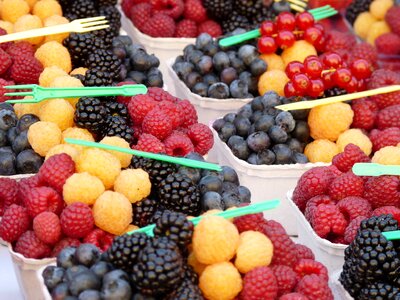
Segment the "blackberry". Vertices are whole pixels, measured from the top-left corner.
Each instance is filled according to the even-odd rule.
[[[351,4],[347,7],[345,15],[346,19],[352,24],[353,24],[359,14],[366,11],[369,11],[370,4],[371,4],[373,0],[353,0]]]
[[[82,82],[84,82],[85,78],[85,76],[81,74],[73,74],[75,75],[70,75],[75,78],[76,78]]]
[[[85,128],[91,132],[95,134],[99,134],[105,124],[106,116],[107,118],[107,113],[105,108],[102,102],[97,98],[85,97],[81,97],[77,103],[75,112],[74,119],[75,124],[79,127]]]
[[[336,96],[343,95],[347,94],[347,91],[338,87],[336,87],[332,88],[327,90],[326,89],[322,98],[332,97]]]
[[[129,120],[129,115],[128,110],[125,104],[116,102],[106,102],[105,105],[106,110],[108,115],[114,116],[118,116],[123,118],[127,120]]]
[[[65,10],[65,15],[67,19],[72,20],[90,17],[94,17],[99,15],[98,12],[95,1],[91,0],[76,0],[67,6],[66,12]]]
[[[229,17],[225,18],[226,19],[222,21],[222,28],[224,33],[229,33],[233,31],[238,28],[246,29],[247,30],[249,28],[250,24],[249,20],[244,16],[240,15],[235,11],[231,13]]]
[[[233,11],[233,0],[203,0],[203,4],[207,11],[214,19],[221,20],[230,15]]]
[[[96,69],[90,69],[86,72],[85,77],[84,83],[82,83],[86,86],[111,86],[113,82],[113,81],[112,77],[110,73],[99,70],[95,68]]]
[[[102,40],[105,46],[109,49],[112,47],[112,42],[115,37],[114,33],[113,32],[113,28],[111,27],[110,27],[103,29],[94,31],[93,34],[98,38]]]
[[[177,169],[175,165],[165,162],[144,158],[136,156],[133,156],[132,160],[131,167],[136,168],[140,168],[148,173],[153,187],[157,188],[162,181],[170,174],[174,173]]]
[[[121,14],[118,10],[114,5],[110,5],[106,6],[100,7],[99,11],[99,15],[103,16],[107,17],[106,18],[109,22],[109,26],[110,32],[114,37],[118,36],[121,26]]]
[[[195,285],[198,285],[199,283],[199,277],[198,275],[190,265],[186,264],[184,265],[185,275],[185,280],[189,280],[191,282]]]
[[[90,69],[97,69],[104,72],[108,72],[113,79],[115,79],[119,76],[121,69],[121,60],[116,56],[109,50],[101,49],[96,49],[93,53],[89,54],[88,58],[86,62],[86,67]]]
[[[362,221],[360,225],[361,230],[365,229],[378,230],[382,232],[390,231],[394,231],[397,230],[398,226],[398,222],[394,219],[392,215],[382,215],[380,216],[376,216]]]
[[[262,10],[268,8],[264,6],[263,1],[264,0],[249,0],[245,1],[239,0],[234,0],[234,8],[237,13],[246,17],[250,19],[259,14]]]
[[[252,24],[254,28],[259,28],[260,24],[265,21],[267,20],[271,20],[272,21],[276,19],[277,13],[272,9],[266,8],[268,7],[263,6],[257,13],[253,15],[252,22],[253,20]]]
[[[134,136],[134,131],[127,123],[126,119],[122,117],[118,116],[108,116],[102,131],[102,136],[116,136],[122,138],[128,142],[129,144],[133,143]]]
[[[179,287],[171,294],[165,299],[170,300],[188,300],[186,299],[195,300],[203,300],[204,298],[200,289],[197,285],[193,284],[190,280],[184,279]]]
[[[175,173],[167,176],[159,185],[159,193],[160,203],[167,209],[174,211],[181,212],[187,215],[195,216],[199,213],[200,209],[200,193],[197,185],[192,182],[190,178],[181,174]]]
[[[115,0],[97,0],[98,4],[101,7],[102,6],[117,5],[117,2],[119,1]]]
[[[358,299],[361,300],[368,300],[372,299],[377,300],[396,299],[400,299],[400,289],[396,286],[385,283],[372,283],[363,288],[362,289]]]
[[[130,235],[126,234],[119,236],[115,237],[111,246],[107,251],[107,255],[108,261],[116,267],[125,271],[131,274],[133,265],[136,264],[140,251],[146,246],[150,239],[146,234],[142,233],[135,233]]]
[[[150,221],[150,223],[155,224],[160,217],[161,217],[163,213],[167,211],[170,212],[172,211],[168,210],[167,210],[163,207],[158,207],[154,214],[153,215]]]
[[[147,244],[147,245],[140,253],[137,263],[133,266],[132,279],[135,286],[143,295],[166,295],[174,289],[179,286],[182,281],[184,272],[183,267],[183,259],[177,245],[166,237],[159,237]]]
[[[156,200],[146,198],[146,199],[143,200],[139,202],[132,204],[132,214],[133,218],[132,223],[137,226],[142,227],[146,226],[149,224],[157,209],[158,203]]]

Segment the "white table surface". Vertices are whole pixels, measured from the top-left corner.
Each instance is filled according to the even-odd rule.
[[[17,280],[12,263],[10,255],[8,251],[7,247],[0,245],[0,299],[24,300],[24,299],[20,291]]]

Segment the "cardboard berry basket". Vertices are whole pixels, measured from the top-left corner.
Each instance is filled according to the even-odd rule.
[[[42,266],[41,268],[37,270],[37,278],[40,284],[41,285],[37,287],[41,290],[41,294],[42,298],[39,299],[48,300],[52,300],[51,294],[50,293],[45,285],[44,280],[42,276],[43,271],[44,271],[47,266]],[[57,264],[53,263],[49,265],[55,265]]]
[[[340,268],[339,270],[337,270],[331,274],[330,275],[330,280],[329,284],[331,288],[334,295],[335,299],[348,300],[354,300],[354,298],[350,296],[348,292],[347,292],[339,281],[339,278],[342,271]]]
[[[341,269],[344,263],[344,252],[348,245],[341,244],[337,244],[333,243],[328,240],[322,238],[317,235],[303,214],[292,200],[293,189],[287,192],[287,203],[291,206],[291,210],[294,215],[297,222],[298,234],[298,242],[302,244],[307,245],[313,252],[315,256],[316,260],[322,262],[328,269],[330,275],[334,273],[336,270]],[[346,299],[344,298],[338,298],[341,299]]]

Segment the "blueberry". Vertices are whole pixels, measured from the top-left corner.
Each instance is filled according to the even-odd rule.
[[[33,174],[38,172],[43,162],[43,158],[31,149],[21,151],[17,156],[16,159],[16,166],[19,174]]]
[[[229,122],[225,122],[225,124],[224,124],[219,132],[219,136],[222,141],[227,142],[231,136],[235,135],[236,133],[236,127],[232,124],[234,123]]]
[[[101,288],[101,282],[100,280],[93,272],[89,271],[84,271],[74,276],[76,277],[73,277],[69,284],[69,290],[72,295],[77,296],[82,292],[89,289],[92,289],[96,290]]]
[[[79,300],[77,297],[68,295],[69,296],[67,296],[62,300]]]
[[[6,152],[7,151],[3,151],[1,152],[0,153],[0,175],[14,175],[16,174],[15,163],[16,160],[15,155],[14,153]]]
[[[292,162],[295,163],[305,164],[309,162],[307,157],[304,154],[296,152],[293,152],[292,157]]]
[[[151,296],[144,295],[139,293],[135,293],[137,294],[134,294],[131,300],[157,300],[157,299]]]
[[[243,81],[247,84],[249,92],[257,94],[258,92],[258,81],[257,77],[252,76],[250,72],[245,71],[241,73],[240,72],[239,79]]]
[[[250,153],[250,150],[247,145],[246,141],[243,140],[242,142],[238,142],[232,145],[231,150],[234,155],[240,159],[245,160],[249,157]]]
[[[253,61],[258,58],[258,54],[259,55],[256,47],[249,45],[244,45],[239,48],[238,53],[239,58],[243,60],[244,63],[248,66],[250,66]]]
[[[50,291],[63,281],[64,273],[65,270],[62,268],[54,266],[47,266],[43,272],[42,275],[45,284],[49,291]]]
[[[160,70],[156,67],[151,67],[147,72],[147,76],[157,76],[162,77],[162,74]]]
[[[192,89],[196,83],[202,82],[202,78],[200,74],[196,72],[190,72],[184,79],[185,83],[189,89]]]
[[[16,115],[13,111],[4,109],[2,110],[0,110],[0,129],[5,131],[11,128],[12,127],[16,126],[18,119]]]
[[[239,181],[237,173],[232,167],[226,166],[222,166],[222,173],[224,182],[230,182],[235,184],[239,184]]]
[[[64,280],[65,281],[69,282],[80,273],[89,271],[90,270],[86,267],[82,265],[74,265],[76,266],[72,266],[66,269]]]
[[[214,43],[211,43],[205,46],[203,52],[204,50],[204,54],[212,57],[219,51],[219,48],[217,44],[213,42]]]
[[[128,56],[131,57],[137,54],[138,53],[146,53],[146,52],[145,48],[141,45],[137,44],[132,44],[134,45],[127,46],[126,48]]]
[[[90,290],[86,290],[79,294],[79,300],[101,300],[101,295],[99,291],[95,290],[88,289]]]
[[[9,146],[3,146],[5,147],[0,147],[0,154],[4,153],[13,154],[14,156],[14,152],[13,152],[11,147]]]
[[[194,87],[190,90],[194,93],[202,97],[207,97],[208,89],[208,85],[203,82],[198,82],[193,86]]]
[[[123,80],[125,80],[127,76],[128,71],[127,70],[126,66],[122,64],[121,67],[119,74],[116,76],[118,76],[117,78],[122,81]]]
[[[307,120],[307,119],[310,109],[302,109],[304,110],[300,110],[288,111],[291,113],[295,120]],[[285,104],[295,102],[304,101],[308,101],[307,99],[303,97],[296,96],[294,97],[288,98],[282,103]]]
[[[209,56],[202,56],[197,64],[195,64],[196,68],[199,72],[199,73],[203,75],[212,72],[213,68],[213,62],[211,57]]]
[[[301,143],[295,138],[290,138],[286,143],[288,146],[292,151],[302,153],[304,151],[304,147],[302,143]]]
[[[113,39],[113,43],[114,45],[114,41],[118,41],[122,43],[125,47],[131,46],[132,44],[133,43],[131,38],[127,35],[121,35],[116,37]]]
[[[274,125],[268,130],[268,134],[271,139],[274,143],[285,143],[288,138],[288,136],[285,130],[283,130],[280,126],[276,125]]]
[[[239,206],[241,203],[240,199],[237,194],[230,192],[226,192],[228,193],[223,193],[222,197],[222,201],[226,209],[228,208],[235,207]]]
[[[238,78],[238,75],[236,70],[232,67],[228,67],[221,72],[220,77],[221,81],[227,84],[227,85],[231,84],[232,81]]]
[[[76,248],[74,247],[67,247],[62,250],[57,257],[57,266],[66,269],[75,265],[75,256]]]
[[[275,119],[273,116],[267,115],[262,115],[255,123],[255,130],[257,131],[261,131],[268,132],[271,127],[275,125]]]
[[[24,130],[26,131],[21,132],[14,140],[11,145],[14,152],[17,154],[24,150],[31,148],[31,147],[28,140],[27,134],[28,130]]]
[[[94,274],[100,278],[101,278],[107,273],[113,270],[113,266],[111,264],[104,261],[98,261],[97,263],[93,264],[90,268],[90,269]]]
[[[236,183],[228,182],[223,182],[222,187],[222,193],[227,192],[231,192],[238,193],[238,185]]]
[[[208,85],[211,85],[218,82],[219,81],[217,76],[216,75],[211,73],[212,74],[208,74],[203,77],[203,82]]]
[[[193,183],[197,184],[201,178],[201,173],[199,169],[195,168],[190,168],[181,166],[178,170],[178,173],[185,175],[191,179]]]
[[[221,193],[222,191],[222,180],[215,176],[209,175],[200,179],[199,186],[198,184],[201,194],[204,194],[209,191],[214,191],[218,193]]]
[[[116,280],[105,282],[101,290],[101,299],[104,300],[131,299],[132,295],[132,289],[130,285],[127,281],[119,279],[120,280]]]
[[[260,165],[264,164],[266,165],[270,165],[274,164],[275,160],[276,160],[276,156],[274,152],[268,149],[258,153],[258,161]]]
[[[264,115],[262,111],[254,111],[252,115],[250,116],[249,120],[253,123],[252,125],[254,128],[255,129],[255,122],[256,122]],[[252,132],[257,131],[255,130]]]
[[[242,59],[241,59],[236,56],[234,57],[230,57],[230,65],[238,72],[236,73],[241,73],[246,70],[246,67]]]
[[[146,71],[151,67],[151,63],[148,54],[142,51],[138,51],[135,55],[130,57],[131,66],[133,70],[140,71]]]
[[[262,101],[261,102],[262,97],[259,96],[259,97],[254,98],[250,103],[251,107],[254,112],[258,111],[262,112],[264,109],[264,107]]]
[[[190,44],[186,46],[185,46],[183,50],[183,55],[186,60],[188,60],[188,55],[192,52],[196,50],[195,45],[191,44]]]
[[[158,87],[162,88],[164,84],[163,81],[162,75],[161,73],[158,75],[152,75],[148,76],[147,80],[146,81],[146,85],[149,87]]]
[[[247,144],[252,151],[256,152],[260,152],[270,147],[271,143],[270,139],[267,133],[266,133],[262,131],[258,131],[248,136],[247,140]]]
[[[264,73],[267,69],[267,65],[262,59],[258,58],[257,58],[253,60],[250,65],[251,74],[254,76],[258,76]]]
[[[85,244],[81,244],[76,250],[75,257],[76,262],[80,264],[84,265],[88,267],[92,266],[95,263],[100,259],[100,254],[101,254],[98,248],[92,244],[86,243]]]
[[[218,119],[216,120],[215,120],[212,126],[213,126],[214,130],[217,130],[215,131],[219,132],[225,123],[226,122],[222,119]]]
[[[119,269],[116,269],[104,275],[103,279],[103,283],[116,281],[117,280],[123,280],[129,282],[129,277],[127,273]]]
[[[132,71],[128,72],[127,76],[132,79],[132,80],[138,84],[143,84],[147,79],[145,73],[138,71]]]
[[[213,209],[215,209],[224,210],[224,206],[222,202],[222,198],[220,194],[216,192],[212,191],[207,191],[202,197],[201,202],[201,206],[203,211],[207,211]]]
[[[229,88],[225,83],[219,82],[211,85],[210,86],[208,90],[208,97],[213,98],[220,99],[224,99],[229,98]]]
[[[238,195],[241,202],[242,203],[250,203],[251,201],[251,193],[249,189],[247,187],[243,186],[239,186],[238,189]]]
[[[231,136],[227,142],[228,147],[231,148],[232,148],[235,144],[240,143],[244,141],[244,138],[240,136],[236,135],[232,135],[234,136]]]
[[[194,70],[194,65],[188,62],[181,62],[183,63],[178,63],[174,65],[174,69],[179,78],[182,79],[187,75]]]
[[[265,109],[266,108],[271,108],[281,104],[279,97],[279,96],[276,92],[272,91],[268,91],[262,96],[261,101]]]
[[[195,45],[198,50],[204,50],[204,48],[208,45],[213,42],[213,40],[212,36],[207,33],[202,33],[196,38]]]
[[[124,47],[118,46],[120,47],[114,47],[112,50],[113,54],[119,58],[117,59],[124,60],[127,54],[127,53]]]
[[[8,141],[7,136],[7,132],[5,130],[1,130],[0,128],[0,147],[3,147],[7,145]],[[14,128],[16,127],[13,127],[10,129]]]
[[[250,126],[251,128],[251,123],[249,119],[238,115],[235,119],[233,124],[235,125],[237,135],[244,137],[247,137],[249,132]]]
[[[200,153],[195,152],[191,152],[186,155],[185,154],[185,158],[194,160],[203,161],[203,162],[205,161],[204,157],[199,154]]]
[[[188,61],[194,65],[197,65],[200,61],[203,56],[203,52],[198,50],[194,50],[187,54],[187,61]]]
[[[296,125],[296,123],[293,117],[290,113],[286,111],[282,111],[275,117],[275,121],[278,126],[279,126],[287,132],[292,132],[294,129]]]
[[[298,121],[294,130],[292,133],[292,136],[297,139],[301,142],[303,143],[307,143],[310,139],[310,129],[307,122],[305,121]]]
[[[230,113],[226,114],[223,118],[223,120],[227,121],[225,122],[229,122],[233,123],[236,117],[236,114],[234,113]]]
[[[275,154],[276,155],[276,159],[275,163],[278,164],[290,164],[291,162],[291,158],[293,153],[292,151],[287,145],[283,144],[277,144],[273,146],[272,150]]]
[[[229,67],[230,65],[230,61],[228,55],[224,52],[217,52],[213,57],[213,64],[215,69],[220,72],[221,71],[224,69]]]
[[[258,162],[257,153],[251,153],[247,160],[248,163],[253,165],[257,165],[259,164]]]
[[[51,291],[51,295],[52,299],[59,300],[63,300],[69,295],[68,284],[66,283],[60,283]]]
[[[175,60],[174,63],[174,64],[179,63],[184,62],[185,61],[183,55],[178,55]],[[174,68],[174,66],[173,64],[173,68]]]
[[[247,104],[245,105],[239,109],[238,114],[239,115],[249,119],[252,116],[253,112],[250,104]]]
[[[277,2],[274,2],[272,6],[273,10],[278,14],[282,12],[290,12],[291,10],[290,3],[287,1],[281,1]]]
[[[13,108],[12,104],[7,103],[5,102],[1,102],[0,105],[0,110],[8,110],[14,112],[14,108]]]
[[[209,176],[213,176],[218,178],[222,181],[223,181],[223,177],[222,172],[211,170],[202,170],[201,175],[203,177]]]
[[[149,55],[150,66],[154,68],[158,68],[160,64],[160,60],[153,54]]]
[[[248,97],[249,90],[248,89],[248,85],[245,81],[238,79],[231,82],[229,89],[230,89],[230,93],[233,98],[237,98],[242,99]]]

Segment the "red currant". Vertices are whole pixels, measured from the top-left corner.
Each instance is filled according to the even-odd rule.
[[[276,33],[276,28],[275,24],[271,21],[265,21],[261,24],[260,31],[262,36],[271,36]]]
[[[276,23],[278,30],[285,30],[292,31],[294,30],[296,26],[296,22],[295,18],[293,14],[289,12],[282,12],[277,16]]]
[[[292,82],[287,82],[284,88],[284,92],[286,98],[287,97],[297,96],[298,93],[297,92]]]
[[[305,30],[310,27],[314,25],[314,17],[308,12],[302,12],[296,16],[296,24],[297,28],[304,31]]]
[[[323,81],[325,88],[328,89],[332,88],[334,85],[333,76],[333,72],[327,71],[329,72],[323,72],[321,75],[321,77]]]
[[[274,53],[277,49],[277,45],[274,38],[267,36],[262,36],[258,41],[258,50],[261,52],[259,53],[268,54]]]
[[[322,96],[324,92],[325,87],[323,81],[320,79],[312,79],[308,88],[307,93],[310,97],[317,98]]]
[[[314,24],[314,28],[315,27],[321,30],[323,34],[325,31],[325,27],[319,22],[318,22]]]
[[[302,63],[298,61],[292,61],[287,65],[285,69],[286,75],[287,75],[289,79],[293,79],[292,78],[295,74],[304,73],[304,67],[303,63]]]
[[[294,88],[302,94],[305,94],[310,84],[310,80],[307,75],[299,73],[300,74],[295,74],[292,78],[292,80]]]
[[[334,68],[334,69],[338,68],[343,64],[341,56],[336,53],[332,52],[330,53],[326,53],[323,58],[323,63],[325,67],[330,68]]]
[[[363,59],[356,59],[351,65],[351,71],[354,76],[358,79],[366,79],[370,77],[372,73],[371,69],[371,65],[367,60]]]
[[[362,80],[358,80],[358,86],[357,91],[365,91],[367,88],[367,84],[366,80],[360,79]]]
[[[318,52],[325,52],[326,48],[326,42],[327,40],[325,36],[322,36],[322,38],[318,40],[314,43],[314,46]]]
[[[305,72],[310,78],[314,79],[316,78],[320,78],[323,67],[322,63],[317,56],[309,56],[304,60],[304,64]]]
[[[350,81],[347,85],[346,88],[345,88],[348,93],[353,93],[358,91],[358,81],[356,77],[354,76],[352,76]]]
[[[333,79],[338,87],[346,89],[348,85],[352,78],[352,75],[350,70],[346,68],[337,68],[333,75]]]
[[[321,39],[322,39],[323,35],[322,31],[319,28],[315,27],[310,27],[305,30],[303,38],[304,38],[304,40],[314,45],[316,43]]]
[[[279,32],[276,38],[276,43],[283,49],[291,47],[295,42],[295,37],[293,33],[293,32],[285,30]]]

